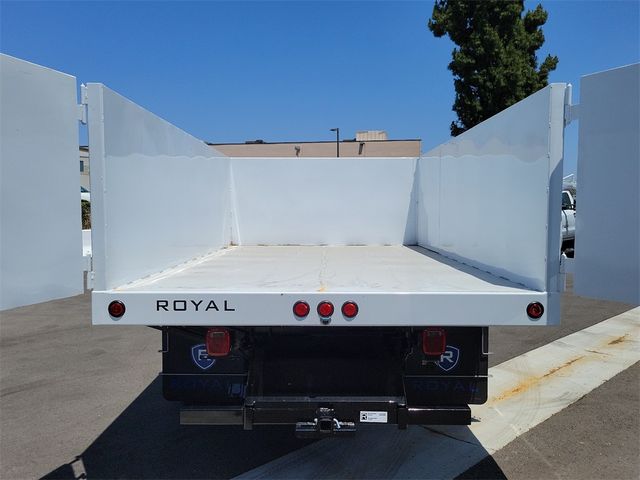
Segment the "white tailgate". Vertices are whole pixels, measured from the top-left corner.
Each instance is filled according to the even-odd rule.
[[[640,63],[583,77],[581,83],[576,221],[575,274],[574,289],[579,295],[622,301],[636,304],[640,304],[640,184],[639,110],[640,102]]]
[[[83,271],[80,196],[77,93],[75,77],[5,55],[0,55],[0,169],[0,310],[76,295],[83,292]]]

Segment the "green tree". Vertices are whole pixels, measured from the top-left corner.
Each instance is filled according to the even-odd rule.
[[[452,51],[452,60],[448,67],[453,74],[456,94],[453,109],[459,119],[451,123],[451,132],[454,137],[549,84],[547,75],[557,67],[558,57],[548,55],[539,67],[536,52],[543,44],[545,39],[541,27],[547,21],[547,13],[540,4],[532,11],[527,11],[523,17],[524,1],[484,0],[436,0],[428,27],[437,38],[446,35],[458,46]]]

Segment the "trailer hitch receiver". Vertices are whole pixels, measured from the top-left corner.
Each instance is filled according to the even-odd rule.
[[[316,438],[331,435],[345,435],[354,434],[356,430],[355,422],[343,421],[338,420],[335,416],[335,411],[330,408],[321,407],[317,409],[316,416],[313,421],[307,422],[297,422],[295,431],[298,438]]]

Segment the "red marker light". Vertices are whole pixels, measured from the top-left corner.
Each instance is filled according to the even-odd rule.
[[[320,317],[327,318],[332,316],[334,312],[334,308],[333,304],[327,301],[323,301],[318,304],[317,311],[320,316]]]
[[[359,310],[358,306],[355,302],[351,301],[346,301],[342,306],[341,310],[343,315],[348,318],[353,318],[357,315]]]
[[[205,341],[208,355],[214,357],[223,357],[229,354],[231,345],[230,338],[230,333],[226,328],[214,327],[207,330]]]
[[[109,315],[115,318],[119,318],[123,316],[126,310],[125,305],[120,301],[116,300],[114,301],[113,301],[109,304],[108,309]]]
[[[533,319],[537,319],[541,318],[544,313],[544,308],[542,304],[538,302],[531,302],[527,307],[526,311],[528,316]]]
[[[303,301],[298,301],[294,304],[293,308],[293,312],[295,316],[300,317],[306,317],[310,312],[310,308],[309,304]]]
[[[429,327],[424,330],[422,336],[423,351],[425,355],[434,356],[440,356],[446,351],[446,333],[443,328],[435,327]]]

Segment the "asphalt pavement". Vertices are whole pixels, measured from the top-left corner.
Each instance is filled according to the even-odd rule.
[[[0,313],[0,478],[7,478],[230,478],[311,443],[294,438],[292,427],[264,427],[245,432],[239,427],[181,426],[178,422],[179,405],[163,400],[157,375],[160,369],[160,332],[144,327],[110,326],[92,327],[90,323],[90,296],[86,295],[11,310]],[[639,478],[639,368],[636,364],[467,471],[460,478]],[[537,347],[628,310],[628,305],[580,298],[569,293],[564,295],[562,323],[559,327],[495,327],[490,334],[491,365],[495,365]]]

